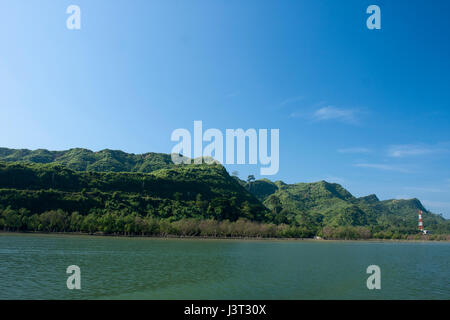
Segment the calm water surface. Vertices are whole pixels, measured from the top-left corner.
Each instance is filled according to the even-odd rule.
[[[0,299],[450,299],[450,242],[356,242],[207,240],[93,237],[86,236],[50,235],[0,234]],[[368,290],[366,286],[366,267],[373,264],[381,267],[381,290]],[[81,269],[81,290],[68,290],[66,286],[66,268],[70,265],[78,265]]]

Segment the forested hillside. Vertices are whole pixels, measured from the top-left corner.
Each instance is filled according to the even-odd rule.
[[[364,197],[356,198],[339,184],[322,181],[311,183],[286,184],[281,181],[274,182],[264,179],[242,184],[270,209],[273,220],[280,223],[297,224],[313,229],[317,233],[322,229],[322,234],[327,235],[324,231],[328,231],[328,237],[340,237],[335,233],[341,226],[371,226],[371,231],[381,237],[389,237],[417,233],[418,211],[422,210],[425,228],[437,233],[450,233],[450,221],[439,215],[434,214],[426,210],[418,199],[400,200],[390,200],[380,201],[375,194]]]
[[[241,236],[302,237],[322,236],[326,238],[402,238],[419,236],[417,229],[417,211],[422,209],[425,227],[435,234],[450,234],[450,221],[426,210],[418,199],[381,201],[374,195],[357,198],[338,184],[325,182],[288,184],[281,181],[273,182],[267,179],[246,182],[230,175],[222,165],[173,165],[169,155],[153,153],[138,155],[108,150],[98,152],[82,149],[72,149],[68,151],[26,150],[16,150],[0,148],[0,229],[11,231],[42,231],[99,232],[111,234]]]
[[[32,151],[25,149],[14,149],[0,148],[0,161],[11,162],[15,162],[19,161],[23,162],[49,164],[49,163],[60,164],[76,171],[117,172],[139,172],[148,173],[160,169],[173,167],[174,165],[169,154],[157,153],[147,153],[138,155],[126,153],[122,151],[105,149],[98,152],[80,148],[71,149],[66,151],[49,151],[44,149],[40,149]]]

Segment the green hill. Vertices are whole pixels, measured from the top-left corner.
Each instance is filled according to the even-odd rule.
[[[175,166],[170,169],[162,169],[148,173],[86,172],[78,172],[57,164],[0,163],[0,204],[4,207],[10,206],[15,209],[24,208],[38,214],[50,210],[62,209],[68,212],[76,211],[86,214],[99,211],[122,211],[144,215],[150,214],[155,216],[176,218],[187,217],[197,217],[235,220],[242,216],[254,220],[262,220],[265,209],[259,201],[228,175],[224,167],[220,165],[187,165]]]
[[[76,171],[115,172],[140,172],[147,173],[161,169],[174,167],[169,154],[155,153],[148,153],[136,155],[127,153],[120,151],[106,149],[98,152],[94,152],[90,150],[78,148],[72,149],[65,151],[51,151],[40,149],[32,151],[25,149],[14,149],[0,148],[0,161],[9,162],[22,162],[48,164],[52,163],[56,164],[60,164]]]
[[[109,150],[94,152],[84,149],[71,149],[67,151],[19,150],[0,148],[0,228],[7,230],[38,231],[82,231],[86,232],[196,235],[229,235],[301,237],[323,236],[327,238],[404,238],[410,235],[417,236],[417,214],[419,209],[423,211],[424,226],[436,234],[450,234],[450,221],[426,210],[418,199],[381,201],[374,195],[357,198],[339,184],[325,182],[287,184],[281,181],[273,182],[267,179],[246,182],[229,174],[221,164],[174,165],[169,154],[149,153],[138,155]],[[157,224],[156,230],[148,227]]]
[[[450,221],[443,218],[426,210],[418,199],[402,200],[390,200],[380,201],[375,194],[364,197],[356,198],[339,184],[322,181],[311,183],[286,184],[280,181],[274,183],[265,179],[245,184],[246,188],[256,196],[270,210],[274,221],[296,224],[311,228],[317,233],[325,226],[333,228],[344,227],[365,227],[370,226],[373,232],[388,232],[388,235],[392,233],[412,234],[417,233],[418,211],[422,209],[425,228],[437,233],[450,233]]]

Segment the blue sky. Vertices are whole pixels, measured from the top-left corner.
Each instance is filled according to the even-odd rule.
[[[202,120],[204,128],[270,128],[280,128],[280,171],[273,179],[290,183],[323,180],[340,183],[356,196],[374,193],[381,199],[418,197],[428,209],[450,218],[450,42],[449,1],[337,1],[333,0],[281,1],[252,0],[158,1],[43,1],[3,0],[0,5],[0,147],[61,150],[83,146],[96,151],[107,148],[135,153],[154,152],[170,152],[175,143],[169,140],[172,131],[178,128],[193,130],[193,120]],[[365,9],[373,3],[381,7],[381,30],[367,30]],[[66,29],[66,9],[71,3],[81,7],[81,30]],[[229,171],[238,170],[242,178],[259,170],[253,166],[229,166]]]

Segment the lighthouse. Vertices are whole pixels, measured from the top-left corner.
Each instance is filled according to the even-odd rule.
[[[418,225],[419,231],[423,233],[424,234],[429,234],[430,232],[431,231],[425,230],[424,231],[423,222],[422,216],[422,212],[423,211],[419,210],[418,221]]]
[[[421,232],[423,232],[423,223],[422,216],[422,212],[423,211],[419,210],[419,213],[418,220],[419,218],[418,227]]]

